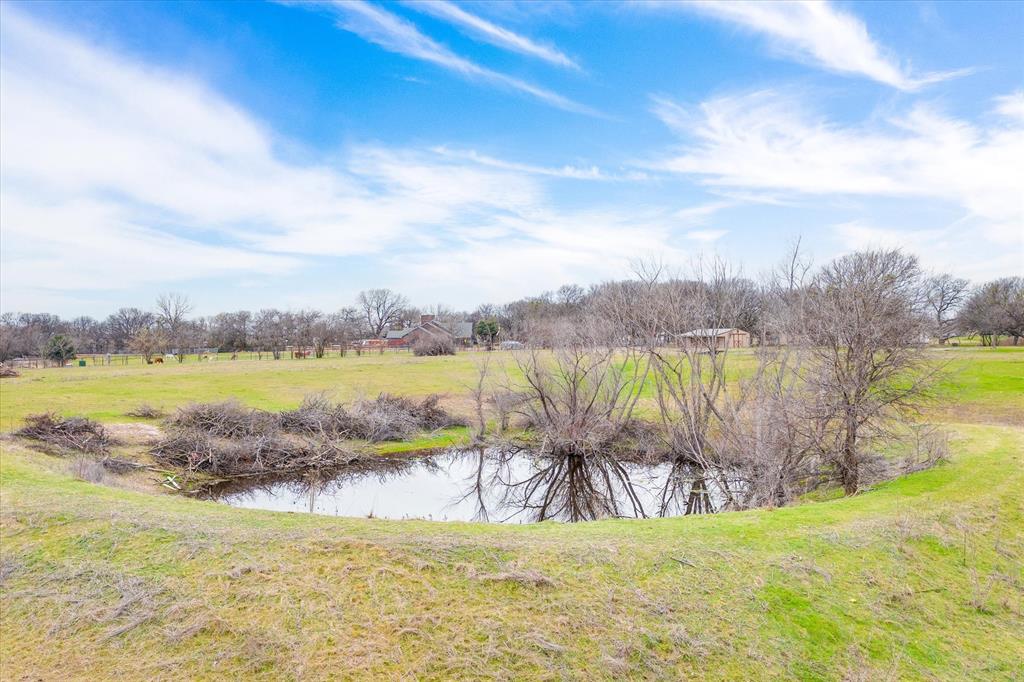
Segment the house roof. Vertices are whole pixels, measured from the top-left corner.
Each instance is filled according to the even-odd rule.
[[[467,321],[459,322],[450,325],[433,320],[427,322],[397,330],[388,330],[385,335],[384,339],[402,339],[415,330],[421,329],[429,333],[435,333],[441,332],[452,334],[455,338],[460,339],[472,338],[473,334],[473,327],[472,323]]]
[[[740,329],[732,328],[708,328],[706,329],[697,329],[678,335],[681,337],[701,338],[722,336],[732,332],[736,332],[747,333]]]

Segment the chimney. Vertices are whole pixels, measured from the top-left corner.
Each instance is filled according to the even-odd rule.
[[[420,324],[422,325],[427,323],[433,321],[435,315],[426,314],[422,314],[420,318]]]

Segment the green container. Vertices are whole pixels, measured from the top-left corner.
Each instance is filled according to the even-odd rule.
[[[86,360],[82,359],[78,360],[78,366],[83,367],[87,366],[86,365]]]

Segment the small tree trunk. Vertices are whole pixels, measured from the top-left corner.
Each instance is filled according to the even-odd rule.
[[[855,418],[848,418],[841,463],[842,474],[841,476],[845,494],[852,495],[856,493],[859,487],[859,464],[857,454],[857,426]]]

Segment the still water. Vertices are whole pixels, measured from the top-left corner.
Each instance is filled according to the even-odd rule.
[[[324,481],[309,478],[226,485],[210,492],[211,497],[236,507],[353,517],[525,523],[547,520],[578,521],[612,517],[635,518],[714,512],[722,502],[715,485],[689,468],[666,463],[651,465],[619,462],[601,457],[539,457],[526,451],[504,452],[481,450],[452,450],[430,456],[382,458],[363,470],[347,470]]]

